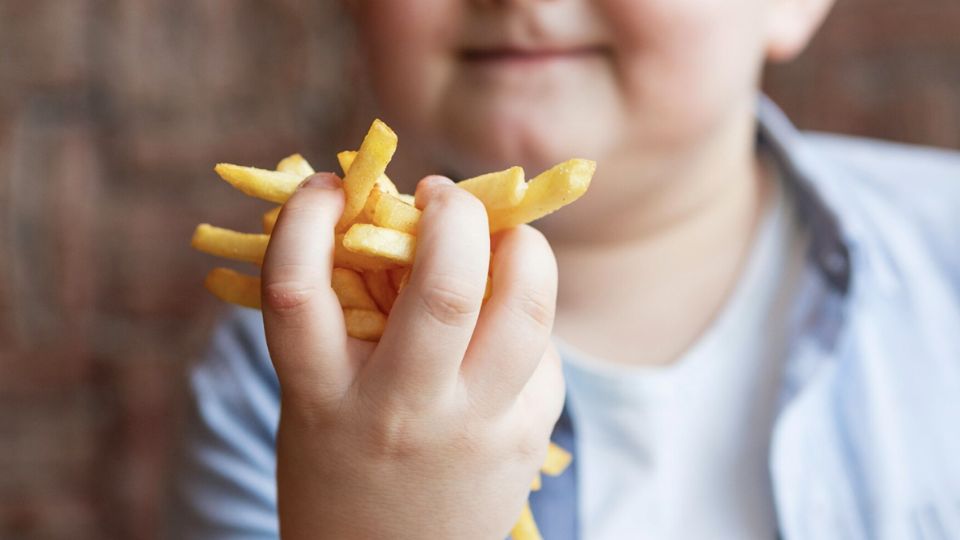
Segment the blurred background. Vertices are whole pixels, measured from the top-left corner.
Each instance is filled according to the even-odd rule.
[[[154,538],[159,527],[185,396],[184,369],[202,355],[210,329],[223,308],[202,289],[201,280],[215,260],[188,249],[194,224],[205,221],[240,229],[256,229],[262,205],[236,193],[214,177],[211,167],[218,160],[271,167],[283,155],[299,150],[320,169],[334,169],[332,150],[340,149],[351,114],[342,53],[351,46],[334,1],[289,0],[0,0],[0,538]],[[955,0],[841,0],[821,34],[800,61],[769,71],[764,86],[799,126],[960,149],[960,4]]]

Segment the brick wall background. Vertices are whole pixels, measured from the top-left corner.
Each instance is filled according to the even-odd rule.
[[[211,165],[219,160],[268,166],[291,149],[301,149],[316,165],[331,168],[336,129],[350,113],[343,108],[339,48],[344,36],[332,2],[300,0],[0,0],[0,538],[154,538],[184,395],[183,367],[200,355],[219,307],[202,289],[200,280],[213,261],[186,248],[193,226],[203,220],[243,229],[257,226],[250,218],[261,206],[213,180]],[[960,148],[960,5],[954,0],[842,0],[820,37],[800,62],[770,71],[765,85],[801,126]]]

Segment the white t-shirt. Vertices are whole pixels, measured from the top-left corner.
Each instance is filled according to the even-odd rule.
[[[775,538],[777,528],[768,468],[768,450],[785,350],[785,322],[790,301],[804,268],[805,240],[795,223],[783,190],[779,188],[762,220],[744,271],[724,309],[704,335],[678,362],[665,367],[625,366],[594,360],[559,341],[558,346],[564,359],[570,410],[577,429],[575,433],[581,536],[591,540],[660,539],[722,539]]]

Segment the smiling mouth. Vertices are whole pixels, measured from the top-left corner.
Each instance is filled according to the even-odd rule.
[[[459,55],[462,61],[476,65],[521,64],[526,65],[558,61],[587,59],[596,57],[605,53],[605,48],[598,46],[589,46],[587,47],[561,48],[533,48],[529,49],[509,47],[504,47],[480,49],[463,49]]]

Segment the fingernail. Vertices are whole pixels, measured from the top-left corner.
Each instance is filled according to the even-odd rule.
[[[439,175],[432,175],[424,178],[421,182],[422,183],[429,186],[440,185],[454,185],[454,181],[447,177]]]
[[[298,187],[298,189],[302,189],[306,188],[315,189],[333,190],[341,188],[341,180],[333,173],[320,172],[307,177]]]

